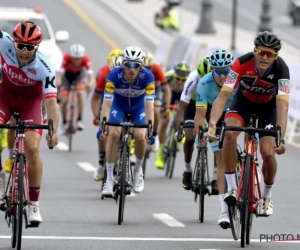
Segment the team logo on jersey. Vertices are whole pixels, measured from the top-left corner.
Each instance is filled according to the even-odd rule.
[[[9,78],[10,80],[16,84],[21,85],[34,85],[38,83],[40,81],[36,81],[30,78],[21,70],[13,66],[8,65],[6,62],[4,62],[2,67],[3,67],[5,73]]]
[[[237,78],[238,78],[238,74],[235,72],[231,70],[226,79],[225,85],[226,84],[233,84],[235,83]]]
[[[105,87],[105,91],[109,93],[114,93],[115,91],[115,87],[113,83],[111,82],[107,82]]]
[[[290,92],[290,84],[288,79],[281,79],[283,80],[279,80],[279,90],[284,93],[289,94]]]
[[[28,68],[27,71],[32,74],[35,75],[36,75],[36,70],[32,68]]]
[[[153,95],[155,92],[155,85],[156,84],[152,83],[150,84],[146,87],[145,92],[147,95]]]

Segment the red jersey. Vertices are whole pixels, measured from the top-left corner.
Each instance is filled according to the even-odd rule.
[[[105,88],[106,80],[106,78],[111,71],[108,65],[104,65],[97,73],[96,80],[96,85],[95,92],[99,93],[99,94],[103,92]]]
[[[155,79],[155,87],[157,87],[162,83],[167,82],[167,80],[164,74],[163,70],[159,64],[155,63],[153,63],[150,69],[150,70],[153,74]]]
[[[71,55],[68,53],[64,55],[62,64],[60,69],[62,70],[60,71],[64,71],[77,74],[78,73],[80,73],[83,69],[87,70],[88,73],[92,73],[92,65],[91,61],[89,57],[85,55],[80,65],[78,66],[74,65],[71,59]]]

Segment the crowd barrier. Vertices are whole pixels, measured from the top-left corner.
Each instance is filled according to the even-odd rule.
[[[165,33],[161,38],[154,54],[155,61],[161,65],[165,71],[173,68],[175,64],[183,60],[187,62],[190,65],[191,69],[196,69],[199,59],[205,56],[209,56],[214,51],[221,48],[211,44],[202,43],[197,39],[189,39],[181,35],[177,35],[177,36]],[[300,147],[300,64],[288,64],[290,72],[290,81],[291,85],[290,90],[290,101],[288,117],[288,124],[286,134],[286,138],[287,143]],[[236,59],[241,53],[234,51],[230,51]]]

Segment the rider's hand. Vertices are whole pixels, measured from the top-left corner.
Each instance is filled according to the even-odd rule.
[[[162,116],[165,118],[167,118],[169,115],[171,111],[169,110],[171,109],[163,109],[161,112]]]
[[[214,141],[217,140],[219,139],[216,137],[216,124],[211,122],[209,122],[208,135],[210,139]]]
[[[88,93],[92,91],[92,89],[93,85],[88,85],[87,84],[86,89]]]
[[[197,147],[202,146],[200,147],[205,147],[206,142],[204,137],[201,139],[200,144],[199,146],[198,134],[195,138],[195,144]]]
[[[145,138],[148,144],[153,145],[155,142],[155,138],[152,134],[149,140],[148,135],[146,135]]]
[[[179,137],[179,131],[178,131],[174,133],[174,140],[177,142],[181,142],[181,140],[185,137],[185,133],[186,132],[182,131],[182,135],[183,136]]]
[[[96,118],[93,119],[93,124],[96,126],[100,125],[99,124],[99,120]]]
[[[280,143],[279,147],[275,149],[276,154],[280,155],[285,153],[285,145],[282,143]]]
[[[56,134],[54,132],[50,141],[50,137],[47,133],[46,138],[48,147],[55,147],[58,143],[58,138]]]

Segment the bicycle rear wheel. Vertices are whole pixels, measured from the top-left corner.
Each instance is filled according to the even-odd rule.
[[[121,179],[119,193],[118,198],[119,196],[119,202],[118,221],[118,225],[122,225],[121,224],[123,221],[124,216],[125,200],[125,193],[126,189],[125,184],[126,171],[127,165],[127,145],[125,144],[122,149],[122,162]]]
[[[250,181],[249,183],[250,172],[251,162],[251,158],[250,156],[246,156],[245,167],[244,165],[243,182],[243,190],[241,208],[241,247],[244,247],[245,245],[246,238],[249,220],[249,208],[248,204],[249,190]]]
[[[174,128],[172,131],[171,137],[172,135],[171,140],[171,147],[170,158],[169,165],[170,163],[169,172],[169,178],[171,179],[173,175],[175,164],[176,157],[177,153],[177,143],[178,142],[174,141]]]
[[[22,241],[22,231],[23,225],[24,201],[24,176],[25,162],[24,155],[19,155],[18,164],[18,196],[17,215],[17,230],[17,250],[19,250],[21,249]]]
[[[73,103],[70,108],[70,116],[69,125],[67,130],[68,142],[68,147],[69,147],[68,151],[71,152],[72,150],[72,140],[74,129],[74,108]]]
[[[200,168],[200,180],[201,182],[200,187],[200,191],[199,208],[199,219],[202,224],[204,220],[204,204],[206,187],[205,178],[206,165],[205,164],[205,148],[201,148],[200,153],[200,162],[201,164],[199,170]]]

